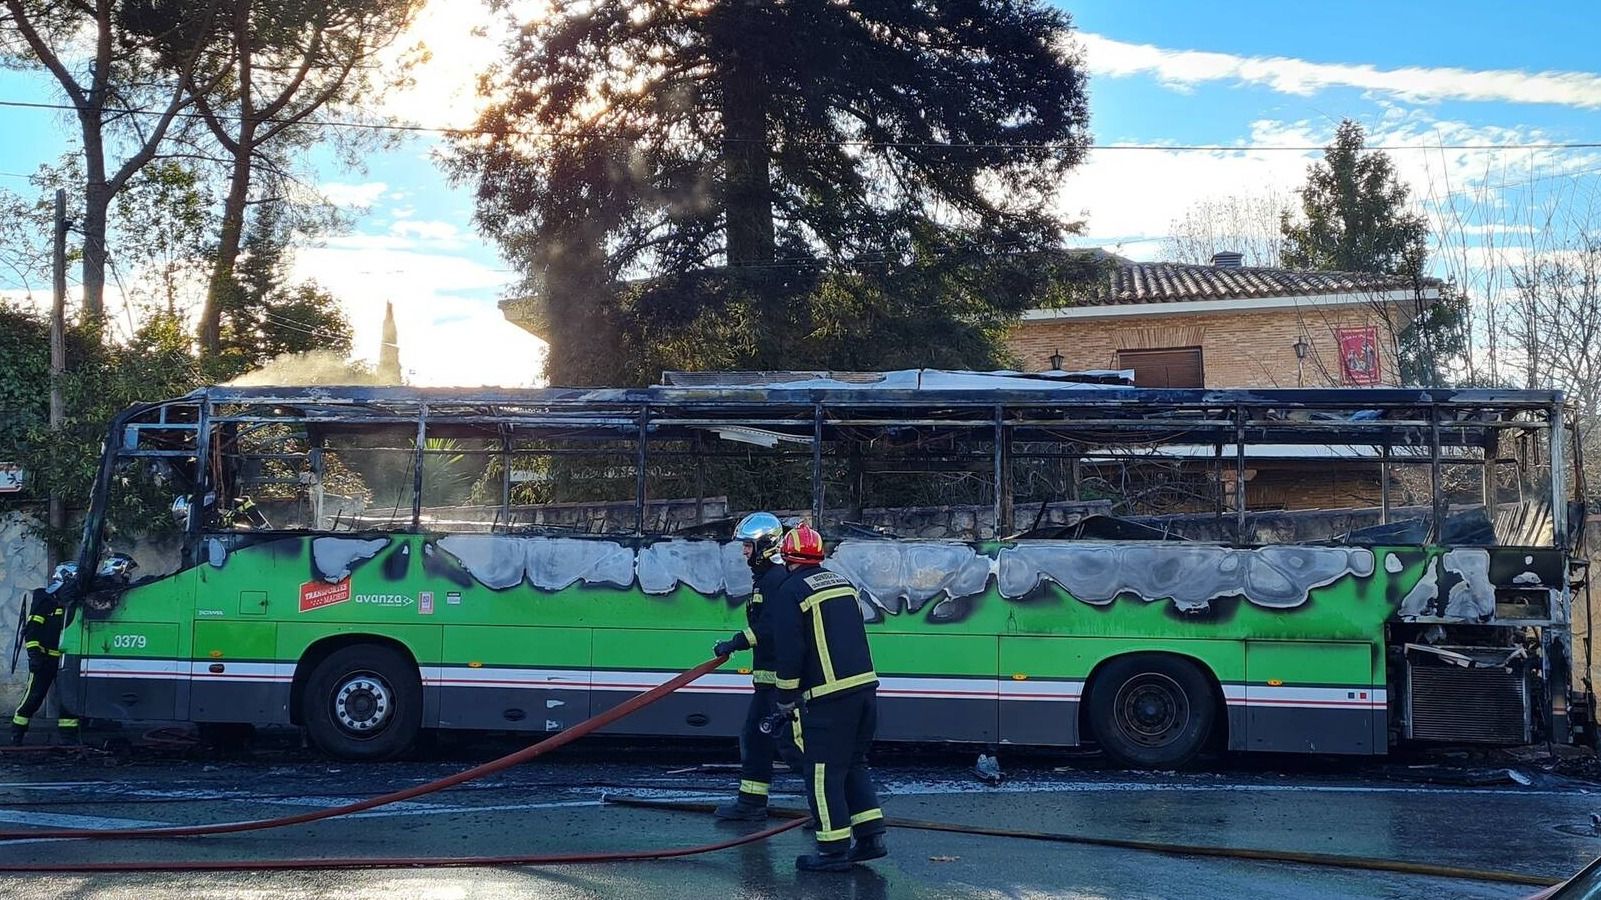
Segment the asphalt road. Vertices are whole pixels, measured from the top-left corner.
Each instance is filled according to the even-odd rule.
[[[1318,760],[1289,761],[1290,772],[1265,770],[1259,762],[1227,764],[1209,773],[1117,773],[1060,757],[1002,757],[1009,779],[997,788],[970,778],[971,754],[881,757],[876,772],[889,816],[1201,845],[1300,850],[1566,877],[1601,852],[1601,833],[1591,833],[1590,814],[1601,811],[1601,786],[1528,770],[1530,784],[1439,784],[1419,779],[1430,770]],[[667,897],[964,898],[1521,897],[1533,889],[1456,880],[1170,855],[898,829],[890,834],[891,857],[843,876],[796,874],[792,858],[810,849],[806,831],[790,832],[761,844],[680,860],[550,867],[215,874],[0,875],[0,897],[147,898],[467,898],[644,898]],[[0,862],[255,859],[533,854],[701,844],[741,833],[704,815],[618,807],[601,800],[607,793],[689,800],[722,799],[738,775],[695,766],[703,758],[729,761],[729,749],[612,743],[581,747],[468,786],[350,817],[273,831],[185,840],[101,842],[27,841],[0,844]],[[447,752],[429,761],[363,765],[321,762],[296,751],[267,751],[229,759],[161,751],[79,759],[40,753],[0,757],[0,829],[132,826],[245,820],[322,808],[449,774],[515,745]],[[775,804],[804,806],[800,779],[786,774],[775,784]]]

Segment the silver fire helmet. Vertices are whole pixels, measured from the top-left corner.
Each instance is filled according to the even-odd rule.
[[[101,562],[96,574],[101,578],[114,578],[125,582],[130,578],[133,571],[139,566],[128,554],[114,553]]]
[[[783,527],[776,515],[766,512],[756,512],[745,516],[738,524],[734,532],[734,540],[756,543],[766,539],[776,542],[782,535]]]
[[[46,589],[48,593],[54,593],[64,585],[76,580],[79,568],[75,562],[64,562],[57,565],[54,569]]]

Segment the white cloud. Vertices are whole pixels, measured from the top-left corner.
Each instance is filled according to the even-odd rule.
[[[1382,93],[1417,102],[1454,100],[1552,104],[1590,109],[1601,108],[1601,74],[1584,72],[1502,70],[1476,70],[1451,67],[1407,67],[1384,69],[1365,64],[1321,63],[1290,57],[1261,57],[1192,50],[1177,50],[1116,40],[1092,33],[1078,33],[1072,38],[1083,48],[1090,73],[1110,77],[1149,75],[1172,87],[1185,89],[1201,83],[1220,81],[1265,86],[1281,93],[1306,96],[1329,87],[1349,87]]]
[[[373,360],[377,355],[386,300],[394,303],[402,363],[411,384],[427,386],[462,385],[531,386],[542,365],[545,344],[503,318],[493,299],[512,277],[464,256],[428,252],[424,241],[393,235],[353,235],[330,240],[321,246],[296,251],[294,277],[314,279],[341,299],[353,326],[356,357]]]
[[[1320,150],[1274,151],[1267,147],[1321,147],[1331,140],[1333,127],[1328,121],[1254,121],[1239,150],[1119,150],[1114,143],[1096,150],[1064,180],[1057,198],[1063,215],[1086,219],[1085,241],[1097,245],[1159,239],[1195,204],[1211,199],[1273,193],[1291,198],[1304,181],[1308,166],[1323,156]],[[1367,127],[1368,144],[1404,149],[1472,145],[1483,150],[1397,149],[1389,152],[1401,180],[1408,185],[1419,208],[1436,213],[1452,202],[1473,206],[1484,232],[1495,221],[1514,221],[1520,217],[1485,218],[1496,206],[1516,202],[1524,188],[1573,184],[1576,177],[1594,177],[1601,164],[1601,153],[1562,152],[1546,149],[1520,149],[1520,145],[1548,142],[1552,136],[1537,129],[1480,125],[1437,119],[1417,109],[1389,108]]]
[[[324,182],[318,185],[318,191],[331,203],[337,206],[363,208],[371,206],[386,193],[388,186],[385,182],[369,182],[357,184],[338,182]]]
[[[437,247],[460,247],[463,242],[463,236],[459,227],[451,222],[436,220],[418,220],[407,219],[391,224],[390,233],[397,236],[417,238]]]
[[[1086,220],[1085,235],[1097,244],[1120,240],[1159,239],[1170,233],[1170,225],[1199,201],[1272,191],[1287,195],[1303,181],[1308,163],[1317,155],[1253,150],[1206,151],[1120,150],[1110,149],[1090,154],[1087,161],[1067,176],[1059,192],[1059,207],[1065,215]]]

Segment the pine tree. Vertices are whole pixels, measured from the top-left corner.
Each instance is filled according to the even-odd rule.
[[[1306,182],[1301,191],[1301,220],[1284,219],[1282,228],[1286,243],[1283,256],[1286,265],[1296,268],[1420,276],[1427,257],[1428,226],[1423,217],[1409,210],[1409,189],[1399,180],[1392,159],[1383,151],[1366,151],[1363,126],[1346,119],[1339,125],[1333,142],[1325,150],[1324,159],[1309,167]]]
[[[260,203],[249,221],[242,243],[243,251],[229,288],[221,297],[219,347],[215,355],[201,355],[212,379],[226,381],[279,357],[321,349],[342,357],[352,352],[352,328],[336,297],[313,282],[288,283],[290,230],[280,203]]]
[[[477,185],[479,222],[523,272],[551,342],[549,376],[560,381],[603,380],[618,374],[605,366],[620,344],[669,341],[688,335],[718,364],[764,364],[762,336],[804,307],[811,332],[837,330],[818,289],[911,268],[925,284],[946,278],[948,270],[1009,253],[1054,247],[1071,227],[1054,212],[1054,189],[1087,149],[1087,103],[1082,70],[1068,42],[1069,18],[1038,0],[936,0],[863,2],[730,0],[638,0],[629,4],[557,2],[549,16],[522,32],[485,84],[496,101],[478,123],[487,133],[457,140],[452,173]],[[908,335],[925,336],[930,321],[985,331],[988,312],[1019,310],[1029,297],[997,293],[978,314],[929,290],[911,310],[897,304],[894,318],[920,319]],[[746,325],[732,330],[718,302],[677,287],[716,267],[724,269],[716,295],[755,298],[738,311]],[[665,279],[642,291],[618,291],[618,280]],[[894,341],[892,328],[839,336]],[[995,342],[986,337],[970,362],[994,357]]]

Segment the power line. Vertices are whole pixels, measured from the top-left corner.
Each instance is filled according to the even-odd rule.
[[[308,336],[334,341],[343,339],[343,336],[332,333],[325,330],[313,328],[306,323],[297,321],[263,310],[261,314],[270,323],[280,328],[301,333]]]
[[[1327,149],[1324,145],[1165,144],[1161,143],[1094,145],[1083,147],[1077,144],[1049,143],[879,141],[866,140],[794,140],[787,143],[798,146],[823,146],[869,148],[978,150],[1024,150],[1078,152],[1134,151],[1159,152],[1317,152]],[[315,127],[460,136],[510,136],[560,139],[581,137],[589,131],[546,131],[515,129],[455,128],[440,126],[310,119],[289,120],[270,118],[253,120],[260,125],[298,124]],[[1601,149],[1601,141],[1568,142],[1468,143],[1446,144],[1370,145],[1364,149],[1392,152],[1401,151],[1574,150]],[[0,100],[0,107],[69,111],[76,111],[74,105]],[[158,117],[167,115],[166,111],[139,109],[110,109],[117,114]],[[173,115],[178,118],[201,119],[201,113],[180,111]],[[216,115],[215,119],[232,122],[243,121],[239,116]],[[668,141],[678,143],[698,140],[687,137]]]

